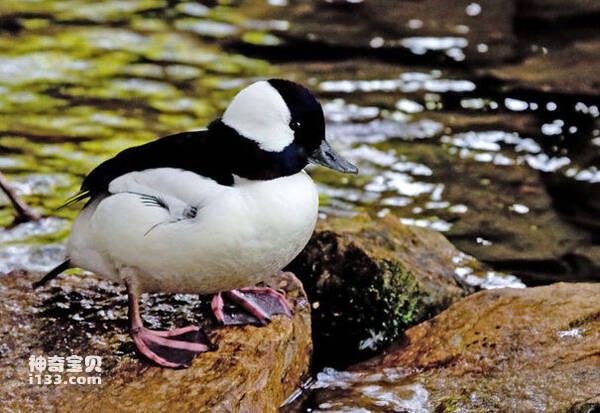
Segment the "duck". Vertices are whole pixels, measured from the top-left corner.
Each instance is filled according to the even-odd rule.
[[[324,116],[322,106],[312,92],[300,84],[284,79],[269,79],[254,82],[237,93],[221,117],[211,122],[205,129],[166,136],[142,145],[126,149],[97,166],[84,179],[79,193],[67,201],[66,205],[85,200],[86,204],[73,221],[67,244],[67,258],[34,285],[36,289],[69,268],[80,268],[127,287],[130,333],[139,352],[160,366],[174,368],[189,367],[196,355],[215,349],[199,326],[192,325],[168,331],[151,330],[145,327],[140,313],[139,298],[142,293],[214,294],[211,306],[217,321],[227,325],[248,323],[265,326],[276,313],[291,317],[291,308],[282,293],[272,289],[256,286],[281,270],[299,254],[309,241],[317,222],[319,201],[316,185],[304,169],[310,164],[321,165],[339,172],[357,174],[357,168],[333,149],[326,138]]]

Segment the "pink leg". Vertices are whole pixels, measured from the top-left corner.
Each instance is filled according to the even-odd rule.
[[[189,326],[169,331],[156,331],[145,328],[141,319],[137,294],[128,285],[129,312],[129,316],[131,324],[131,335],[139,351],[148,358],[161,366],[173,368],[189,367],[193,359],[196,355],[213,349],[212,345],[198,326]]]
[[[244,288],[237,290],[233,290],[216,294],[212,302],[212,307],[217,320],[227,325],[248,324],[254,324],[265,325],[269,323],[273,314],[284,314],[291,318],[292,314],[291,309],[287,301],[283,295],[276,291],[270,288]],[[229,308],[226,311],[223,295],[225,295],[233,302],[243,309],[244,312],[236,311]]]
[[[188,333],[194,331],[199,331],[200,327],[192,325],[190,325],[185,327],[179,328],[173,330],[163,331],[152,330],[148,329],[148,331],[150,331],[159,336],[164,337],[171,337],[180,335]]]
[[[225,319],[223,311],[224,303],[221,292],[217,292],[214,296],[212,300],[211,305],[213,312],[217,320],[222,323],[225,324]]]

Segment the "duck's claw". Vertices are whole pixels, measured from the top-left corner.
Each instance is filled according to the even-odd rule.
[[[194,357],[198,354],[208,351],[213,350],[214,346],[200,327],[194,326],[189,326],[184,328],[168,331],[158,331],[147,329],[143,327],[131,330],[131,335],[139,351],[149,359],[162,366],[173,368],[182,368],[190,366]]]
[[[291,318],[292,314],[290,306],[284,296],[280,293],[270,288],[243,288],[245,289],[233,290],[216,294],[212,301],[212,305],[213,311],[217,320],[226,325],[241,325],[245,324],[264,325],[269,323],[273,315],[278,314],[284,314]],[[228,302],[225,303],[224,296],[228,298]]]

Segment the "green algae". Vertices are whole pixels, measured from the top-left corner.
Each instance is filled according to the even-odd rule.
[[[438,312],[461,297],[461,292],[452,281],[443,278],[437,281],[435,288],[431,288],[432,275],[425,275],[430,266],[444,272],[452,267],[452,263],[444,261],[442,265],[433,262],[434,256],[447,247],[431,244],[432,233],[424,233],[414,240],[415,234],[402,225],[388,226],[382,223],[376,223],[364,214],[349,219],[329,220],[325,228],[318,229],[303,252],[289,265],[288,270],[293,272],[302,280],[312,305],[312,315],[315,346],[315,365],[340,367],[375,354],[402,337],[406,329]],[[399,239],[409,239],[422,256],[409,263],[401,258]],[[426,251],[423,242],[428,243],[432,251]]]
[[[424,312],[426,295],[421,288],[418,281],[411,272],[404,269],[399,265],[389,260],[382,260],[379,264],[381,272],[380,280],[369,287],[369,290],[378,295],[378,299],[383,300],[385,305],[382,308],[382,326],[384,330],[388,332],[389,342],[395,341],[408,326],[413,325],[424,318]]]
[[[27,186],[35,174],[47,174],[54,183],[42,193],[23,193],[19,184],[17,190],[32,207],[44,215],[73,218],[79,207],[75,205],[57,211],[67,198],[77,192],[82,178],[99,163],[127,147],[144,143],[157,137],[185,130],[200,129],[220,114],[237,90],[245,85],[245,78],[268,76],[274,73],[270,65],[263,61],[223,52],[219,46],[201,39],[193,28],[202,22],[219,37],[218,28],[228,37],[243,21],[227,4],[207,9],[206,15],[198,16],[199,7],[190,4],[171,8],[163,1],[141,0],[95,2],[77,0],[29,2],[6,1],[0,4],[0,14],[15,17],[20,23],[20,32],[0,35],[0,161],[8,180]],[[23,239],[17,242],[39,245],[62,241],[68,232],[60,231],[55,234]],[[0,198],[0,225],[12,225],[13,213],[7,200]]]

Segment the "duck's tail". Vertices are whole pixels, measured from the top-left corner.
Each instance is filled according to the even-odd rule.
[[[67,259],[49,272],[45,276],[39,280],[33,283],[32,286],[35,289],[43,285],[57,276],[67,269],[72,268],[71,264],[69,259]]]

